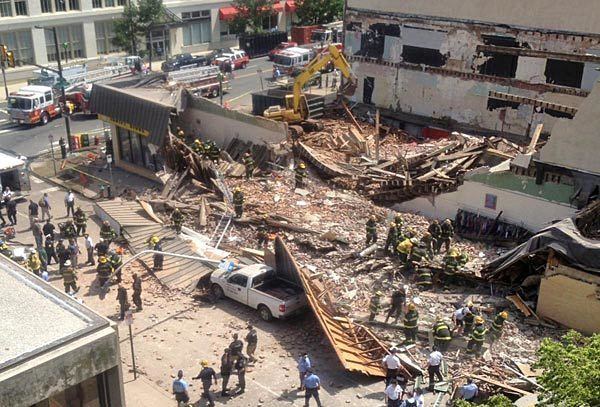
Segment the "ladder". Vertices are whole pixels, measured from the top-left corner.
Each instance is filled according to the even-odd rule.
[[[202,67],[198,67],[182,69],[178,71],[173,71],[168,74],[168,82],[186,83],[190,83],[199,81],[207,78],[214,77],[216,78],[220,72],[220,68],[217,66],[206,66]]]
[[[129,73],[130,71],[129,67],[125,65],[117,65],[115,66],[107,67],[82,73],[78,75],[75,75],[65,78],[69,83],[71,88],[78,86],[82,84],[91,84],[102,81],[112,79],[125,73]]]
[[[221,217],[216,227],[211,236],[209,244],[211,247],[218,248],[219,245],[227,232],[232,220],[232,216],[228,213],[224,213]]]

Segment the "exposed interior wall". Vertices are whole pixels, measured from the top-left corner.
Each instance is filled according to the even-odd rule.
[[[199,135],[202,139],[215,141],[220,147],[226,147],[232,139],[236,138],[256,144],[281,142],[287,138],[287,125],[282,122],[278,122],[232,110],[226,109],[206,99],[188,96],[187,106],[181,116],[182,127],[187,134]]]
[[[598,112],[600,104],[600,84],[597,82],[592,91],[580,107],[578,112],[572,120],[561,119],[556,124],[552,131],[549,141],[540,151],[540,161],[551,164],[600,175],[600,160],[598,154],[600,150],[600,116]]]
[[[531,0],[526,2],[519,0],[490,1],[486,0],[455,0],[433,1],[411,0],[371,0],[367,2],[363,0],[347,0],[347,7],[352,8],[441,17],[450,19],[471,20],[501,24],[542,28],[550,30],[561,30],[575,32],[587,32],[596,33],[600,32],[600,13],[598,9],[599,5],[593,0]]]
[[[456,191],[431,197],[421,197],[395,205],[395,208],[401,211],[421,214],[431,218],[442,219],[449,218],[454,220],[458,208],[494,218],[502,211],[500,219],[506,222],[523,227],[531,231],[536,232],[548,226],[555,220],[560,220],[572,215],[576,212],[576,208],[557,202],[553,202],[530,195],[498,188],[477,182],[466,180]],[[496,196],[496,209],[486,208],[486,193]]]
[[[544,276],[541,281],[536,312],[540,315],[587,334],[600,333],[600,286],[595,284],[566,275],[556,274],[550,276]],[[565,266],[559,265],[557,273]]]

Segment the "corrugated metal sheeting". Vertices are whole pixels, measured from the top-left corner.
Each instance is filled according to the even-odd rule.
[[[319,281],[311,278],[304,270],[300,269],[279,235],[275,242],[275,248],[276,270],[287,276],[293,273],[299,279],[306,293],[309,304],[326,336],[333,347],[338,358],[346,370],[365,374],[370,376],[385,377],[386,373],[381,363],[383,357],[389,353],[386,346],[367,328],[361,325],[354,323],[349,319],[336,313],[332,305],[328,300],[327,291]],[[403,369],[403,373],[409,378],[411,374]]]
[[[95,84],[92,90],[90,103],[92,111],[105,116],[114,121],[126,123],[137,128],[143,129],[149,131],[148,142],[157,146],[161,146],[165,137],[168,132],[168,126],[171,112],[176,107],[154,102],[129,93],[125,90],[117,89],[107,85]]]

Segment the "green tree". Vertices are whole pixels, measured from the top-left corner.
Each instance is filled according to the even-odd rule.
[[[503,395],[496,395],[492,396],[484,403],[475,404],[464,400],[459,400],[455,403],[455,407],[512,407],[513,405],[510,399]]]
[[[343,14],[344,4],[344,0],[296,0],[296,12],[301,25],[317,25],[329,23],[341,19]]]
[[[130,2],[124,7],[123,18],[115,20],[114,24],[115,32],[115,36],[112,41],[117,46],[125,48],[130,53],[135,53],[139,48],[140,40],[145,40],[152,26],[171,20],[171,16],[168,16],[163,5],[162,0],[140,0],[136,3]]]
[[[230,30],[236,33],[241,33],[248,31],[255,33],[262,32],[263,20],[271,17],[276,13],[273,7],[273,0],[233,0],[232,5],[237,11],[237,13],[233,20],[229,22]]]
[[[539,405],[544,406],[552,405],[570,407],[581,407],[600,406],[600,334],[595,334],[588,338],[575,331],[569,331],[559,343],[548,338],[544,339],[538,351],[539,362],[534,366],[543,370],[542,374],[537,380],[545,389],[541,395]]]

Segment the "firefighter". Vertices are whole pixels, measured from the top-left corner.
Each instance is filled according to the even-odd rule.
[[[69,260],[67,260],[64,265],[64,267],[61,272],[63,278],[63,282],[65,289],[66,294],[70,294],[71,288],[76,294],[79,290],[76,283],[77,277],[76,271]]]
[[[100,230],[100,238],[109,244],[116,238],[116,233],[112,227],[110,225],[109,221],[107,220],[103,222],[103,223]]]
[[[465,315],[463,319],[464,327],[463,333],[468,336],[472,331],[476,316],[476,310],[472,302],[467,303],[467,309]]]
[[[259,248],[263,248],[267,246],[269,240],[268,229],[268,223],[267,225],[268,216],[264,214],[261,218],[261,221],[257,228],[257,243]]]
[[[35,250],[33,248],[29,255],[28,260],[27,266],[35,275],[40,276],[41,276],[41,272],[42,264],[38,254]]]
[[[434,249],[435,241],[432,236],[430,232],[425,232],[422,237],[421,239],[421,243],[425,248],[427,252],[427,258],[432,259],[434,255]]]
[[[209,158],[213,163],[218,164],[220,157],[220,150],[217,146],[215,142],[211,140],[208,155],[209,153]]]
[[[390,222],[389,229],[388,227],[388,232],[384,249],[385,252],[389,252],[392,257],[395,253],[395,251],[397,244],[397,227],[395,222]]]
[[[180,210],[176,207],[171,216],[171,220],[173,224],[175,230],[177,234],[181,234],[183,221],[184,221],[184,217]]]
[[[396,214],[394,218],[394,222],[396,227],[396,230],[399,236],[402,236],[403,220],[402,216],[400,214]]]
[[[306,165],[304,162],[300,162],[298,166],[296,167],[295,172],[295,188],[304,188],[305,184],[305,180],[307,176],[306,171]]]
[[[390,317],[394,317],[394,325],[398,322],[399,317],[401,316],[406,299],[406,293],[403,287],[399,288],[392,293],[391,300],[391,305],[385,320],[385,323],[387,323]]]
[[[153,272],[160,271],[163,269],[164,255],[156,252],[153,256]],[[162,247],[159,236],[153,235],[149,240],[149,244],[152,250],[162,252]]]
[[[0,254],[10,259],[12,259],[13,255],[13,253],[11,249],[9,247],[4,241],[0,239]]]
[[[255,163],[251,153],[249,149],[243,156],[243,162],[245,169],[246,180],[252,178],[255,167]]]
[[[235,212],[235,217],[237,218],[241,218],[243,214],[244,195],[240,187],[236,187],[234,190],[233,195],[233,204]]]
[[[177,131],[176,135],[179,140],[184,141],[185,139],[185,132],[179,127],[177,127]]]
[[[201,141],[199,139],[195,139],[191,147],[194,152],[202,156],[204,153],[205,148]]]
[[[384,294],[380,291],[376,291],[373,295],[370,300],[369,309],[370,312],[369,321],[373,321],[377,315],[381,312],[381,300]]]
[[[72,220],[70,219],[69,218],[64,226],[64,228],[62,232],[62,237],[68,239],[75,239],[77,236],[77,232],[74,225]]]
[[[406,238],[400,242],[397,246],[397,252],[401,261],[405,264],[406,264],[409,258],[412,248],[412,243],[410,239]]]
[[[496,315],[491,325],[490,336],[490,340],[492,343],[501,337],[504,323],[508,318],[508,311],[503,311]]]
[[[420,245],[418,240],[415,238],[411,238],[410,241],[412,246],[408,260],[406,264],[407,270],[414,270],[416,264],[418,265],[427,254],[424,247]]]
[[[475,317],[475,326],[472,332],[471,331],[470,339],[467,345],[467,354],[474,354],[480,357],[487,330],[484,324],[484,319],[480,316]]]
[[[377,229],[376,218],[373,214],[369,219],[366,224],[366,245],[368,246],[372,243],[376,243],[378,238],[377,233]]]
[[[444,258],[444,270],[447,275],[454,275],[459,269],[459,265],[458,258],[459,254],[458,249],[452,247],[446,254]]]
[[[451,335],[451,331],[449,325],[444,321],[442,317],[438,317],[435,324],[433,325],[434,343],[441,352],[447,351],[450,342],[452,338]]]
[[[109,280],[112,274],[113,270],[112,266],[106,256],[100,256],[98,260],[98,265],[96,270],[99,283],[101,290]]]
[[[418,319],[419,315],[413,302],[408,305],[408,312],[405,314],[403,323],[405,336],[406,338],[405,343],[410,344],[415,343],[418,327]]]
[[[450,243],[452,238],[454,234],[454,230],[450,219],[446,219],[441,226],[441,235],[440,239],[437,245],[439,253],[441,249],[442,244],[444,244],[446,253],[450,248]]]
[[[435,254],[439,252],[439,248],[438,244],[440,243],[441,235],[441,228],[439,224],[438,220],[434,220],[429,226],[428,228],[428,232],[431,236],[433,240]]]
[[[116,274],[116,281],[117,283],[121,283],[122,279],[122,271],[119,267],[123,265],[122,257],[120,254],[121,250],[120,248],[116,250],[112,250],[109,252],[110,256],[109,261],[114,271],[116,271],[115,276]]]
[[[77,236],[82,235],[86,233],[87,223],[87,217],[80,207],[77,207],[77,208],[74,214],[74,218],[76,229]]]

